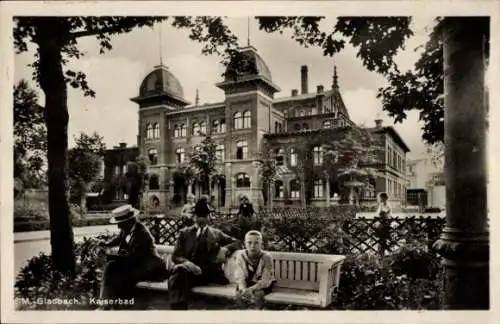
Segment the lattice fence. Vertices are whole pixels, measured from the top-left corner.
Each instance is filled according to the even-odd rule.
[[[313,209],[303,210],[298,214],[296,210],[260,213],[252,220],[238,218],[231,214],[219,214],[211,219],[210,223],[231,235],[241,239],[249,229],[260,229],[264,234],[266,249],[273,250],[314,253],[354,254],[363,253],[385,253],[389,251],[393,251],[404,244],[416,241],[425,244],[430,248],[439,237],[445,222],[443,218],[417,217],[398,218],[394,217],[386,219],[374,218],[353,218],[348,215],[329,215]],[[186,226],[183,220],[178,218],[154,217],[144,219],[145,224],[149,227],[158,244],[174,245],[182,228]]]

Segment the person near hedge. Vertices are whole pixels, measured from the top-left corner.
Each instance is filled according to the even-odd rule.
[[[176,243],[172,257],[173,265],[168,283],[169,291],[169,300],[172,309],[188,309],[187,299],[190,289],[194,286],[204,285],[212,283],[217,284],[227,284],[228,282],[223,272],[222,267],[228,257],[241,247],[241,242],[217,229],[208,225],[207,218],[211,214],[211,209],[208,203],[205,199],[201,199],[195,204],[194,211],[194,217],[195,225],[182,229]]]
[[[263,306],[264,296],[272,291],[275,282],[274,271],[274,263],[271,255],[262,249],[263,238],[261,233],[255,230],[251,230],[245,234],[245,249],[239,250],[234,254],[234,260],[232,280],[237,286],[237,290],[236,295],[239,302],[245,304],[252,304],[260,308]]]
[[[186,226],[190,226],[194,224],[193,217],[193,212],[195,204],[195,198],[193,194],[189,193],[186,198],[186,202],[183,207],[181,211],[181,215],[183,219]]]
[[[383,192],[379,194],[379,201],[377,211],[377,216],[384,218],[390,217],[391,213],[391,207],[388,202],[388,197],[387,193]]]
[[[104,269],[100,293],[100,298],[109,300],[120,298],[131,298],[134,289],[137,283],[141,281],[154,280],[164,280],[168,277],[168,273],[166,263],[158,253],[154,244],[154,239],[152,235],[145,225],[138,220],[139,210],[135,209],[131,205],[127,204],[112,210],[110,224],[116,224],[120,230],[119,234],[115,238],[108,242],[100,242],[99,245],[103,247],[119,247],[117,253],[108,253],[108,261]],[[99,309],[107,309],[113,306],[106,306]]]
[[[388,197],[387,193],[383,192],[379,194],[379,201],[377,211],[377,216],[380,217],[380,224],[378,228],[377,235],[379,239],[378,249],[380,254],[383,255],[388,252],[388,246],[387,241],[389,237],[390,229],[389,218],[391,215],[391,207],[388,201]]]
[[[243,195],[240,199],[240,204],[238,214],[239,216],[248,217],[252,217],[255,213],[252,203],[249,201],[248,197]]]

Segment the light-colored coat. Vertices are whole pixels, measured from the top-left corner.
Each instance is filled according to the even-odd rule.
[[[247,265],[250,262],[245,249],[242,249],[235,252],[229,261],[225,265],[225,273],[228,280],[232,283],[236,284],[240,287],[247,287],[246,282],[249,275]],[[262,250],[262,255],[256,268],[253,278],[249,278],[254,284],[254,289],[257,290],[267,288],[275,281],[274,272],[274,265],[273,260],[270,254]]]

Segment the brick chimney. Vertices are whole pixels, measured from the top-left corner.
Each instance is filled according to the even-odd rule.
[[[119,148],[126,148],[127,146],[128,145],[124,142],[120,142],[122,143],[119,143]]]
[[[308,69],[306,65],[303,65],[301,68],[301,93],[303,94],[307,94],[308,92]]]
[[[318,85],[317,88],[317,93],[323,93],[324,91],[324,86],[322,85]]]
[[[291,94],[292,98],[293,97],[297,96],[298,92],[298,90],[296,89],[292,89]]]
[[[382,119],[376,119],[375,122],[376,128],[381,128],[382,126],[382,121],[383,123]]]

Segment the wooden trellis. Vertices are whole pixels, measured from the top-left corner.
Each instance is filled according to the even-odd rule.
[[[393,251],[402,245],[416,241],[426,244],[429,249],[438,238],[446,221],[442,218],[420,217],[401,218],[393,217],[387,219],[373,218],[346,218],[342,219],[332,216],[318,218],[318,211],[313,209],[298,214],[296,210],[282,211],[278,215],[267,213],[259,213],[258,218],[267,244],[267,248],[271,250],[290,251],[312,253],[334,253],[343,254],[376,253],[382,254],[388,251]],[[144,219],[144,223],[150,228],[157,244],[174,245],[178,237],[180,230],[186,226],[182,219],[165,217],[150,217]],[[209,221],[214,226],[228,232],[235,226],[242,223],[233,214],[218,214]],[[313,221],[316,226],[310,226]]]

